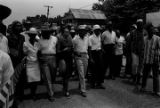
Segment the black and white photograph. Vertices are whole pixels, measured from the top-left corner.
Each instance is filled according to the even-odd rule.
[[[160,0],[0,0],[0,108],[160,108]]]

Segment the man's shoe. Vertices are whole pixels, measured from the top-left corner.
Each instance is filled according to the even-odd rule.
[[[95,88],[95,84],[91,84],[90,86],[93,90]]]
[[[155,95],[159,97],[160,97],[160,92],[154,92]]]
[[[80,93],[82,97],[87,97],[87,96],[86,92],[82,92]]]
[[[54,102],[55,100],[56,99],[52,96],[47,99],[51,102]]]
[[[37,100],[37,96],[33,95],[32,98],[35,102]]]
[[[105,86],[101,85],[103,84],[99,84],[95,87],[98,89],[105,89]]]
[[[113,78],[111,76],[107,76],[106,79],[109,80]]]
[[[65,96],[68,97],[70,97],[70,93],[69,92],[65,92]]]
[[[145,88],[141,88],[140,91],[140,92],[145,93],[143,92],[147,92]]]

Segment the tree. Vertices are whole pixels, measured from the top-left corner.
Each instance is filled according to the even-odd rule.
[[[146,13],[151,12],[158,11],[160,8],[160,0],[98,0],[98,3],[94,4],[93,3],[94,10],[102,10],[105,14],[108,19],[113,21],[113,24],[114,22],[116,26],[118,25],[119,27],[117,28],[125,28],[123,29],[130,28],[127,26],[129,26],[135,22],[137,18],[144,18]],[[124,25],[127,27],[122,27],[120,26]],[[121,23],[119,26],[119,22]]]
[[[102,4],[98,3],[94,3],[92,7],[92,10],[99,10],[103,11],[103,7]]]

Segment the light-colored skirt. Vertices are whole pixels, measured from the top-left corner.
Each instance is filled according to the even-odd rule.
[[[40,81],[40,77],[41,79],[40,75],[41,77],[40,72],[39,62],[37,61],[31,62],[33,61],[27,61],[26,67],[27,79],[28,82],[35,82]]]

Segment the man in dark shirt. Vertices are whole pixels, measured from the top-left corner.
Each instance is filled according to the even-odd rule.
[[[144,29],[143,28],[143,21],[144,20],[140,19],[138,20],[137,21],[137,29],[131,33],[131,46],[132,62],[132,67],[133,81],[136,85],[136,89],[137,88],[137,84],[140,83],[140,74],[142,73],[143,65],[142,60],[143,62],[144,48],[144,38],[146,34]]]
[[[72,61],[73,61],[72,57],[73,49],[72,38],[70,34],[68,29],[66,27],[63,31],[62,29],[62,35],[59,36],[58,39],[57,51],[59,60],[63,66],[59,66],[62,67],[67,67],[62,71],[64,71],[63,74],[63,89],[66,97],[67,96],[68,98],[69,94],[68,89],[68,85],[69,79],[72,74]],[[63,61],[64,59],[64,63]]]
[[[24,35],[23,37],[20,33],[22,32],[22,24],[20,22],[16,21],[14,23],[13,21],[12,28],[12,33],[7,36],[8,38],[8,44],[10,52],[10,55],[14,66],[15,68],[17,64],[20,63],[20,62],[23,58],[24,57],[23,50],[23,46],[24,40],[25,42]]]
[[[25,42],[24,35],[23,37],[20,33],[22,32],[22,24],[20,22],[16,21],[15,20],[12,24],[12,30],[11,34],[10,34],[7,36],[8,40],[9,52],[10,50],[9,54],[11,58],[14,68],[16,68],[16,67],[21,61],[24,57],[23,50],[23,46],[24,40]],[[24,87],[25,77],[26,79],[25,74],[25,72],[22,72],[20,75],[18,80],[19,80],[16,87],[15,93],[16,97],[20,98],[19,99],[20,101],[23,97],[24,91]]]

